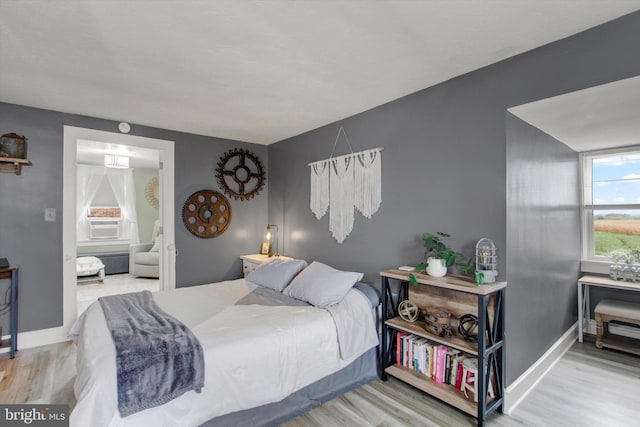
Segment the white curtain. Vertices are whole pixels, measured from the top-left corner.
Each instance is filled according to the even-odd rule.
[[[133,169],[123,169],[105,168],[107,177],[112,188],[114,195],[122,213],[123,219],[123,237],[129,239],[131,244],[136,244],[140,242],[139,238],[137,216],[135,201],[136,200],[133,175]]]
[[[351,232],[354,224],[354,207],[366,218],[371,218],[378,210],[381,204],[381,152],[383,148],[373,149],[327,159],[307,164],[311,167],[310,184],[310,209],[319,220],[329,211],[329,229],[338,243],[342,243]]]
[[[132,169],[120,169],[106,168],[102,166],[77,165],[77,196],[76,207],[77,229],[77,241],[89,240],[87,213],[96,195],[102,181],[106,176],[122,214],[122,222],[123,238],[129,240],[131,244],[139,243],[139,237],[136,207],[135,203],[136,199]]]
[[[374,213],[376,213],[381,204],[381,153],[376,150],[369,151],[360,153],[354,156],[355,170],[355,207],[366,218],[370,219]]]
[[[326,214],[329,207],[329,179],[328,179],[330,164],[329,159],[311,164],[310,187],[310,209],[315,215],[317,219],[321,219]]]
[[[333,236],[338,243],[342,243],[351,232],[353,228],[354,220],[354,203],[355,199],[354,186],[354,157],[350,156],[344,156],[330,160],[330,169],[329,180],[330,184],[329,203],[330,207],[329,212],[329,228]]]
[[[77,189],[76,208],[77,230],[77,240],[88,240],[88,225],[87,212],[100,186],[101,181],[104,177],[104,167],[99,166],[81,165],[77,165]]]

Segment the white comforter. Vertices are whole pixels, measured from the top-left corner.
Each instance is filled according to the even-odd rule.
[[[333,309],[333,316],[326,310],[310,306],[293,307],[285,306],[232,305],[254,289],[255,285],[240,279],[153,294],[155,301],[161,308],[187,325],[200,341],[205,353],[205,386],[200,394],[191,391],[164,405],[121,418],[117,409],[115,348],[99,303],[91,305],[72,328],[71,335],[77,343],[77,374],[74,389],[78,401],[70,417],[71,426],[196,426],[216,416],[281,400],[290,394],[346,366],[378,342],[368,300],[358,290],[351,290],[345,300]],[[340,341],[351,343],[348,349],[343,345],[341,357],[336,328],[340,332]],[[333,318],[351,320],[340,325],[335,324]]]

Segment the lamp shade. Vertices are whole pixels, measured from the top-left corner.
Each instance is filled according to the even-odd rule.
[[[269,224],[265,230],[264,241],[269,243],[268,248],[268,256],[279,256],[278,249],[278,226],[273,224]]]

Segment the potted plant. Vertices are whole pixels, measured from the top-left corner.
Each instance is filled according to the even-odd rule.
[[[615,250],[608,253],[608,256],[612,259],[613,263],[610,267],[610,271],[609,274],[612,279],[615,280],[623,279],[623,269],[619,264],[627,257],[627,252],[623,250]]]
[[[450,238],[450,235],[442,232],[438,232],[434,235],[430,233],[424,233],[422,237],[425,247],[425,261],[416,267],[419,270],[426,270],[427,274],[436,277],[441,277],[446,275],[448,267],[454,265],[457,259],[462,258],[463,254],[455,251],[447,246],[443,240]]]

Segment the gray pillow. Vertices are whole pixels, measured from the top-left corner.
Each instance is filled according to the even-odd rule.
[[[291,281],[294,277],[308,265],[306,261],[297,259],[285,259],[274,257],[261,264],[246,277],[247,281],[258,285],[276,290],[281,292]]]
[[[290,285],[283,292],[283,294],[301,300],[306,301],[315,306],[322,308],[335,304],[341,301],[350,289],[363,277],[363,273],[340,271],[319,262],[314,261],[294,278]]]

